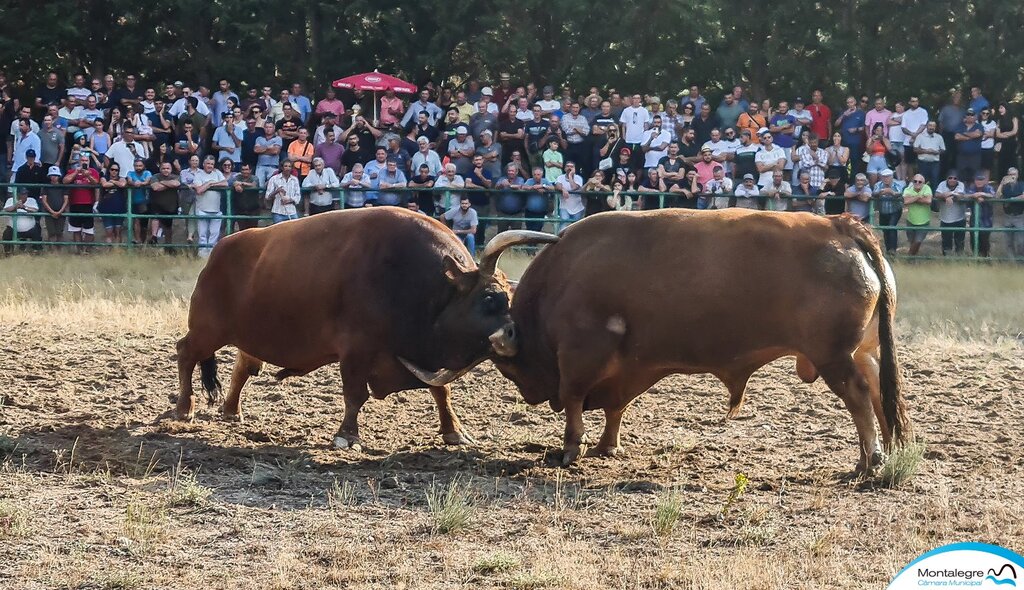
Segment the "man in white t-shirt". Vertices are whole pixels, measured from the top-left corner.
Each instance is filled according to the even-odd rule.
[[[134,140],[134,130],[130,125],[126,125],[123,129],[122,138],[111,145],[104,154],[105,158],[105,164],[108,168],[111,162],[116,162],[119,166],[121,170],[133,170],[135,160],[139,158],[146,159],[148,156],[143,145]]]
[[[576,173],[575,162],[565,162],[564,173],[555,180],[554,186],[561,191],[561,197],[559,203],[559,216],[565,223],[559,224],[559,230],[568,224],[582,219],[585,209],[581,194],[583,183],[582,177]]]
[[[671,133],[662,128],[662,119],[660,115],[654,115],[652,127],[644,132],[641,139],[641,148],[644,153],[644,168],[658,167],[660,161],[667,153],[667,149],[671,142]]]
[[[795,119],[796,125],[793,134],[798,143],[802,133],[805,130],[810,130],[810,126],[813,121],[813,116],[810,110],[806,110],[804,100],[798,96],[793,102],[793,108],[788,110],[787,115],[791,116]]]
[[[775,170],[783,171],[787,158],[784,150],[773,143],[772,133],[763,128],[759,131],[762,149],[755,156],[755,163],[760,176],[758,180],[758,184],[762,189],[772,183],[773,174]]]
[[[901,127],[904,136],[904,161],[908,166],[917,162],[917,155],[914,149],[914,143],[918,136],[926,130],[929,116],[925,108],[920,106],[919,98],[915,96],[910,96],[907,110],[903,113]],[[908,172],[908,176],[912,176],[912,173]]]
[[[10,223],[14,226],[9,225],[4,228],[1,240],[10,241],[14,239],[14,231],[17,231],[17,240],[40,242],[42,238],[41,230],[36,218],[30,215],[39,211],[38,199],[28,196],[28,189],[22,189],[17,197],[11,197],[7,199],[2,209],[4,213],[13,213]],[[8,244],[3,247],[6,253],[12,252],[14,244]],[[25,249],[26,245],[20,248]]]
[[[732,171],[731,161],[737,148],[740,147],[740,142],[735,139],[734,131],[730,127],[729,131],[733,131],[730,142],[723,138],[721,131],[717,128],[711,130],[710,135],[710,139],[701,146],[701,150],[708,147],[712,152],[712,160],[721,164],[726,175],[730,175]]]
[[[542,91],[542,99],[538,100],[534,103],[542,107],[542,117],[546,119],[554,112],[559,110],[561,106],[560,102],[554,98],[554,91],[553,87],[549,85],[544,87]]]
[[[630,149],[633,155],[634,165],[638,167],[643,161],[643,152],[640,148],[644,133],[651,122],[649,111],[641,105],[642,97],[638,94],[634,94],[631,98],[631,104],[622,110],[619,120],[621,127],[621,137]]]
[[[623,109],[619,119],[621,126],[621,136],[627,144],[636,145],[641,143],[643,134],[651,122],[649,111],[641,106],[641,97],[638,93],[631,97],[631,105]]]

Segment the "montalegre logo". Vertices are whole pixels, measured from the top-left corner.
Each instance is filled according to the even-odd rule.
[[[923,555],[912,562],[898,574],[888,587],[888,590],[905,590],[925,588],[1000,588],[1004,589],[1024,587],[1024,557],[1003,547],[981,543],[957,543],[937,548]]]

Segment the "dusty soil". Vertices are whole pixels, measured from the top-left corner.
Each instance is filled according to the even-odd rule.
[[[846,410],[821,382],[808,385],[797,380],[790,360],[779,361],[754,375],[741,419],[724,422],[726,391],[710,377],[670,377],[639,398],[625,418],[624,457],[585,460],[570,469],[553,468],[544,459],[559,443],[563,420],[546,406],[529,407],[488,363],[454,385],[455,407],[478,444],[460,449],[442,446],[430,396],[424,389],[367,402],[360,419],[365,449],[338,451],[328,446],[343,411],[336,367],[278,384],[269,369],[249,382],[243,396],[244,423],[228,423],[204,405],[191,425],[168,418],[175,387],[173,333],[149,336],[122,331],[54,330],[32,323],[4,327],[0,378],[0,588],[880,588],[913,557],[944,542],[979,540],[1024,550],[1023,501],[1020,492],[1024,450],[1021,345],[916,341],[902,346],[911,416],[928,449],[916,478],[896,489],[848,476],[857,459],[855,428]],[[425,496],[453,481],[469,497],[468,525],[442,533]],[[233,350],[220,351],[222,381],[227,381]],[[601,414],[587,413],[590,434],[600,433]],[[750,481],[733,502],[738,473]],[[679,519],[664,516],[675,498]]]

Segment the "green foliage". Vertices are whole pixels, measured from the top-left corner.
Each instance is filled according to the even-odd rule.
[[[725,501],[721,512],[722,516],[726,516],[740,498],[744,495],[749,484],[749,479],[744,473],[739,473],[735,476],[734,485]]]
[[[1014,25],[1024,20],[1024,3],[982,0],[967,4],[943,0],[895,3],[872,0],[827,3],[805,0],[774,4],[744,0],[693,3],[680,0],[623,2],[595,0],[586,5],[560,0],[499,3],[488,0],[456,3],[427,0],[418,3],[396,2],[294,0],[284,3],[267,0],[169,0],[140,6],[128,0],[94,0],[86,5],[70,0],[39,2],[12,0],[0,12],[0,58],[11,78],[25,80],[24,94],[31,94],[47,69],[53,68],[63,75],[138,72],[149,86],[178,79],[212,86],[221,75],[238,83],[281,84],[292,79],[320,85],[341,76],[377,68],[420,83],[430,80],[460,83],[473,76],[490,82],[504,69],[538,84],[611,87],[675,96],[691,82],[720,91],[740,82],[750,87],[754,97],[792,97],[820,86],[833,104],[849,93],[885,93],[892,99],[920,93],[929,107],[940,103],[949,87],[979,84],[990,97],[1007,98],[1021,86],[1024,39]]]

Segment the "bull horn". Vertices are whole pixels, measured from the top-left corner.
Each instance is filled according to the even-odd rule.
[[[444,368],[434,372],[430,372],[420,368],[406,359],[401,357],[397,357],[404,367],[425,384],[432,386],[443,386],[457,379],[477,365],[480,361],[473,363],[461,370],[456,370]]]
[[[525,230],[509,230],[498,234],[487,244],[480,259],[479,268],[481,275],[489,277],[494,275],[498,259],[503,252],[510,247],[527,244],[542,243],[553,243],[559,241],[559,237],[548,233]]]

